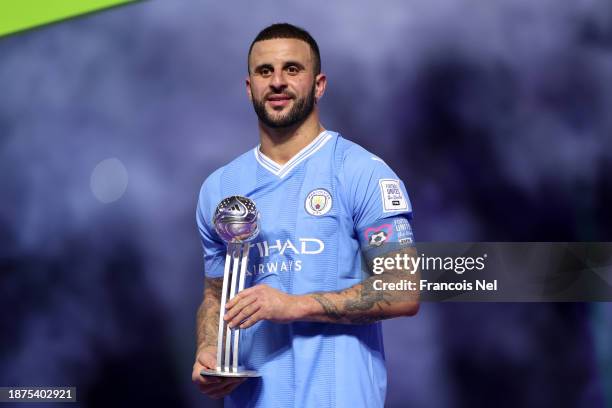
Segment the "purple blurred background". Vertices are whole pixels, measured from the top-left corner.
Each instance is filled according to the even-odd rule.
[[[177,2],[143,2],[0,39],[0,385],[76,385],[81,407],[127,406],[156,403],[173,407],[221,406],[198,393],[190,381],[194,350],[194,319],[202,294],[202,261],[194,214],[199,185],[209,173],[257,143],[256,118],[245,95],[246,55],[252,38],[269,23],[287,21],[305,27],[318,40],[329,85],[321,105],[324,125],[382,156],[405,181],[414,204],[416,239],[428,241],[612,241],[612,3],[606,0],[538,1],[433,0],[369,2],[348,1],[289,4],[268,0],[237,5],[194,0]],[[608,304],[425,304],[417,317],[384,323],[389,371],[388,407],[612,407],[612,306]]]

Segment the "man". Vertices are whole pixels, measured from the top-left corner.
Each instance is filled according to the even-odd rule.
[[[383,290],[382,285],[414,278],[414,273],[394,266],[372,274],[372,266],[380,259],[412,252],[411,207],[404,185],[382,160],[334,132],[324,129],[319,120],[318,102],[324,94],[327,82],[321,68],[318,45],[306,31],[288,24],[275,24],[258,33],[249,50],[246,90],[258,117],[260,145],[211,174],[201,187],[197,211],[197,221],[204,248],[205,276],[204,299],[197,316],[197,352],[192,376],[201,391],[212,398],[226,397],[226,406],[252,407],[383,407],[386,389],[386,373],[380,319],[415,315],[419,300],[408,291]],[[254,200],[261,215],[261,232],[249,251],[249,287],[228,302],[225,319],[231,327],[241,327],[240,360],[246,368],[258,370],[262,377],[245,380],[199,375],[202,369],[216,367],[216,346],[221,287],[226,248],[211,224],[216,206],[224,197],[241,194]]]

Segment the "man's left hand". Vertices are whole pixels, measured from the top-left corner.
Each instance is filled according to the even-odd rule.
[[[244,290],[239,293],[231,300],[227,302],[226,307],[225,321],[229,322],[229,326],[233,328],[237,326],[242,329],[250,327],[260,320],[268,320],[279,323],[287,323],[295,320],[299,317],[297,311],[299,308],[298,296],[290,295],[264,284],[260,284]]]

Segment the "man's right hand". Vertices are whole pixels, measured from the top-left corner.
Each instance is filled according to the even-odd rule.
[[[219,399],[224,397],[229,394],[245,380],[245,378],[222,377],[216,376],[203,376],[199,373],[204,369],[216,369],[216,347],[212,346],[207,348],[200,349],[197,353],[195,362],[193,367],[192,380],[202,393],[214,399]]]

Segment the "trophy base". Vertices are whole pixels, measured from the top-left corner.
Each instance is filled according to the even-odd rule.
[[[240,368],[236,371],[219,371],[215,369],[205,369],[201,370],[200,375],[205,376],[231,377],[236,378],[249,378],[258,377],[262,376],[256,371],[252,370],[245,370]]]

